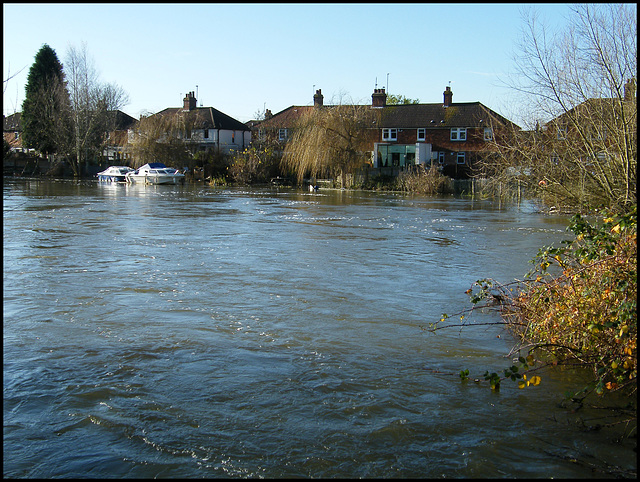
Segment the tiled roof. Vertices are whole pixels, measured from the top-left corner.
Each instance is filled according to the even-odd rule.
[[[166,108],[155,115],[173,115],[180,114],[189,117],[195,128],[202,129],[206,128],[211,129],[238,130],[249,131],[250,129],[247,125],[212,107],[199,107],[189,111],[182,108]]]
[[[114,111],[109,111],[113,114],[114,113],[116,118],[115,121],[115,126],[116,130],[126,130],[136,123],[136,119],[123,112],[119,110]]]
[[[259,124],[261,127],[274,128],[291,128],[295,123],[304,113],[308,112],[314,108],[313,106],[291,106],[275,114],[270,118],[263,121]]]
[[[7,116],[3,116],[3,131],[12,132],[21,131],[21,127],[20,123],[21,117],[21,113],[17,113]]]
[[[435,104],[406,104],[386,106],[382,109],[381,127],[410,128],[434,128],[441,127],[445,128],[458,127],[481,127],[499,124],[506,125],[512,123],[495,112],[489,109],[479,102],[470,103],[454,103],[445,108],[441,103]]]
[[[381,113],[381,119],[379,127],[410,128],[422,128],[481,127],[499,124],[506,125],[514,125],[510,121],[478,102],[470,103],[454,103],[446,108],[440,103],[436,104],[411,104],[391,105],[375,110]],[[259,125],[270,128],[277,128],[292,127],[297,119],[304,113],[314,108],[313,106],[292,106],[263,121]],[[322,108],[336,107],[326,105]]]

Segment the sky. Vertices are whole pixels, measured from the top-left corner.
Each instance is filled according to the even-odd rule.
[[[8,115],[21,111],[29,69],[42,45],[49,44],[64,66],[69,47],[81,48],[84,43],[103,82],[117,84],[128,94],[129,102],[121,110],[134,117],[181,105],[187,91],[196,93],[198,106],[213,107],[244,123],[268,108],[274,114],[293,105],[312,105],[314,92],[321,88],[325,105],[345,101],[368,104],[375,88],[385,88],[387,93],[431,103],[442,102],[445,86],[451,86],[454,102],[480,102],[517,123],[518,106],[514,104],[514,92],[505,85],[505,79],[514,69],[513,58],[523,25],[522,14],[528,4],[361,4],[148,4],[3,4],[3,114]],[[568,4],[532,4],[546,20],[561,29],[570,12]]]

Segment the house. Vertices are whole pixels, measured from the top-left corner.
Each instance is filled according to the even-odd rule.
[[[382,174],[396,175],[401,171],[415,165],[438,166],[444,174],[454,178],[465,178],[471,175],[479,160],[495,151],[492,144],[497,132],[505,128],[516,129],[520,127],[478,102],[454,103],[452,90],[447,86],[443,92],[443,103],[387,105],[385,89],[374,89],[370,106],[376,113],[376,122],[369,134],[371,141],[371,167]],[[313,106],[292,106],[274,115],[267,110],[264,121],[255,124],[253,128],[259,141],[274,140],[284,145],[289,138],[296,122],[308,109],[336,106],[324,106],[322,93],[319,88],[315,93]]]
[[[372,160],[373,167],[383,171],[391,169],[394,173],[408,166],[414,165],[439,166],[444,174],[454,178],[465,178],[470,176],[481,159],[496,150],[491,147],[497,132],[506,128],[519,129],[515,124],[478,102],[454,103],[452,89],[448,86],[443,91],[443,103],[386,105],[385,89],[375,89],[372,95],[372,108],[380,110],[379,138],[374,142]]]
[[[588,163],[593,159],[603,160],[610,156],[634,156],[633,150],[637,144],[637,122],[636,79],[632,78],[625,83],[622,98],[589,98],[543,125],[539,133],[543,147],[543,155],[549,160],[557,164],[564,156],[570,160],[581,160]]]
[[[128,130],[136,124],[136,119],[119,110],[109,111],[111,128],[106,134],[106,142],[103,151],[103,157],[107,160],[109,164],[119,164],[130,156],[126,150],[126,145],[128,141]]]
[[[8,116],[3,116],[3,135],[4,139],[9,145],[12,152],[23,152],[27,150],[23,148],[22,140],[21,113],[15,113]]]
[[[245,124],[212,107],[197,107],[197,101],[193,92],[188,92],[183,101],[183,106],[176,108],[167,108],[153,115],[168,116],[178,119],[180,127],[178,136],[189,146],[192,153],[200,151],[212,151],[228,154],[234,151],[241,151],[248,147],[251,141],[251,129]]]

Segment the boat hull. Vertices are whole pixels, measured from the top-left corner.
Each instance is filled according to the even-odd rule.
[[[126,166],[110,166],[105,170],[101,172],[97,173],[98,180],[102,182],[126,182],[126,174],[129,172],[133,172],[133,169]]]
[[[122,176],[116,175],[98,175],[98,180],[102,182],[125,182],[126,180],[125,176],[123,174]]]
[[[126,181],[131,183],[150,184],[179,184],[184,183],[185,175],[177,170],[173,168],[168,167],[161,163],[148,163],[134,171],[127,173],[126,177]]]
[[[151,174],[147,175],[131,175],[126,178],[132,183],[153,184],[157,185],[164,184],[179,184],[184,182],[185,176],[183,175],[160,175]]]

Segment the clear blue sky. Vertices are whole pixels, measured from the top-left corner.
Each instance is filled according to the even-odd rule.
[[[68,47],[86,45],[103,82],[116,83],[126,91],[131,101],[121,110],[133,116],[180,106],[187,91],[197,91],[198,105],[211,106],[245,123],[266,107],[276,113],[292,105],[312,105],[314,89],[322,89],[326,105],[344,95],[359,103],[370,103],[374,87],[388,87],[387,93],[405,96],[426,103],[442,101],[442,93],[450,81],[454,102],[480,102],[513,120],[512,94],[500,81],[513,69],[512,58],[521,29],[523,4],[94,4],[3,4],[3,81],[20,70],[19,74],[3,84],[3,111],[5,115],[21,110],[27,76],[37,51],[46,43],[53,48],[64,65]],[[535,8],[552,24],[562,26],[569,12],[568,4],[535,4]]]

